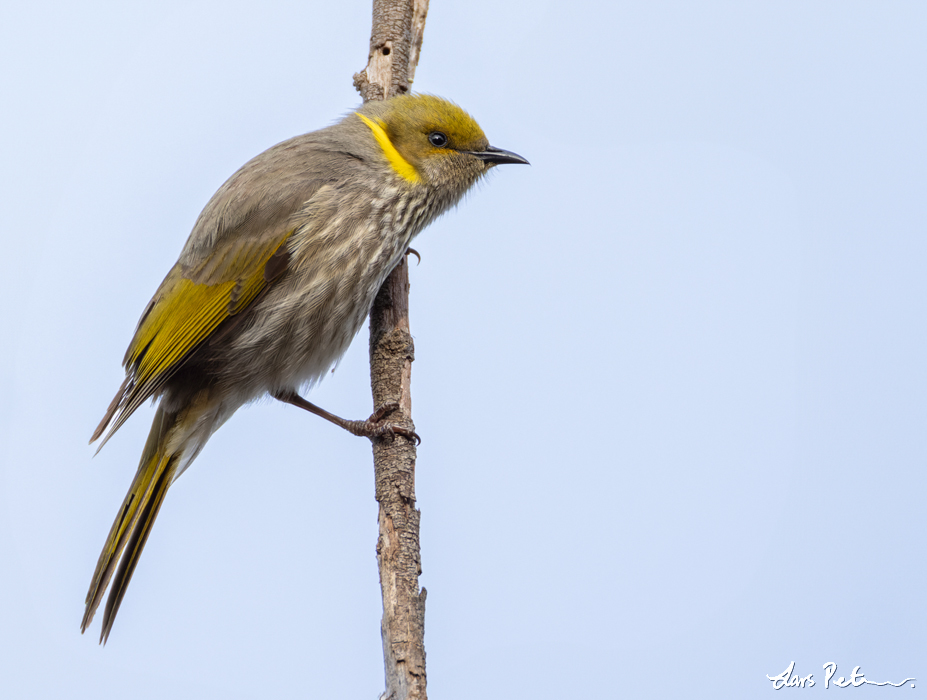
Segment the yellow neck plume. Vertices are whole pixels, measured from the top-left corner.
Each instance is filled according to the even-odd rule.
[[[421,178],[416,168],[402,156],[392,143],[381,124],[359,113],[355,114],[369,127],[393,170],[401,177],[409,182],[420,182]]]

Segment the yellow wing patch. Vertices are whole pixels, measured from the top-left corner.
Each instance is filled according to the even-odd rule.
[[[376,140],[394,171],[401,177],[410,182],[418,182],[422,179],[415,167],[404,158],[394,146],[379,120],[375,121],[359,113],[355,114],[370,128]]]
[[[174,278],[161,299],[152,309],[139,328],[126,357],[127,365],[135,368],[135,382],[141,384],[173,367],[184,355],[212,332],[228,315],[228,299],[237,282],[231,281],[214,285],[199,284],[179,276]]]
[[[125,362],[128,369],[134,369],[134,382],[138,387],[175,368],[184,357],[211,334],[223,321],[247,307],[266,284],[264,273],[265,265],[287,238],[283,238],[230,260],[210,260],[198,269],[183,271],[179,263],[167,277],[151,310],[140,324],[126,355]],[[219,268],[227,281],[212,283],[200,283],[193,280],[199,278],[214,279]]]
[[[99,438],[109,425],[110,429],[100,448],[109,438],[143,402],[154,395],[183,363],[193,350],[210,337],[224,321],[244,310],[272,280],[285,270],[285,258],[279,256],[292,231],[285,235],[261,241],[246,239],[217,249],[205,260],[191,267],[177,263],[162,283],[146,313],[141,320],[124,358],[128,378],[116,396],[91,438],[91,443]]]

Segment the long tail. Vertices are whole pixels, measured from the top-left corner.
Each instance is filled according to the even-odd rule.
[[[170,439],[178,424],[178,414],[166,412],[159,406],[141,458],[138,470],[104,545],[87,595],[85,611],[81,627],[82,634],[89,626],[115,571],[115,576],[104,612],[100,642],[106,643],[116,615],[167,491],[177,471],[183,450],[170,450],[169,445],[178,441]]]

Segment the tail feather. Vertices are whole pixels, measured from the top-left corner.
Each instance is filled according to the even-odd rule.
[[[105,644],[112,628],[117,613],[139,559],[173,477],[173,467],[162,470],[154,486],[151,497],[146,504],[127,544],[126,551],[120,562],[104,611],[100,641]]]
[[[98,561],[88,593],[81,629],[82,634],[91,622],[115,570],[116,578],[105,609],[100,643],[105,643],[128,584],[177,467],[180,455],[167,453],[168,436],[176,422],[176,414],[167,414],[159,406],[135,477],[110,531]],[[128,545],[117,572],[116,565]]]

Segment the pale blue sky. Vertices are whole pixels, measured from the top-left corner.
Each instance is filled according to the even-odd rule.
[[[827,661],[880,682],[918,677],[917,689],[856,688],[846,695],[911,697],[927,685],[925,533],[927,246],[927,5],[922,2],[432,2],[415,88],[453,99],[477,117],[493,144],[523,154],[533,166],[504,168],[415,241],[423,262],[412,268],[413,400],[420,447],[416,487],[421,510],[429,686],[433,698],[753,698],[775,693],[768,679],[795,661],[797,675],[815,674],[816,687],[780,693],[821,694]],[[171,490],[105,648],[98,647],[99,621],[81,637],[82,602],[101,546],[134,472],[153,412],[142,408],[94,460],[87,440],[122,379],[121,359],[140,312],[177,255],[200,209],[225,178],[253,155],[290,136],[327,125],[359,103],[350,76],[365,65],[371,7],[364,3],[7,3],[0,11],[0,91],[3,95],[0,228],[6,251],[0,354],[0,598],[0,694],[5,698],[375,698],[383,688],[372,471],[368,444],[293,408],[266,402],[239,411]],[[336,372],[309,398],[342,416],[361,418],[371,410],[364,330]]]

